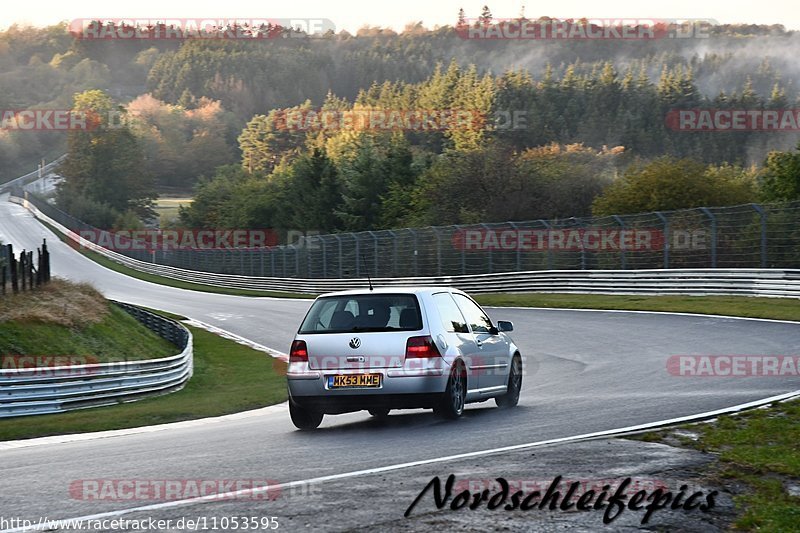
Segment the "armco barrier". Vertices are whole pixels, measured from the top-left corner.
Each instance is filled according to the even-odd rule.
[[[43,368],[0,369],[0,418],[7,417],[56,413],[82,408],[116,404],[175,391],[183,387],[193,374],[192,336],[188,329],[176,322],[131,305],[115,302],[119,306],[132,315],[141,323],[182,350],[177,355],[156,359]]]
[[[32,172],[9,181],[0,185],[0,193],[10,190],[17,187],[22,187],[46,175],[53,170],[67,158],[66,154]]]
[[[373,278],[373,284],[379,286],[448,285],[473,293],[510,292],[532,292],[665,295],[671,294],[692,295],[738,295],[800,298],[800,269],[650,269],[646,270],[544,270],[456,276]],[[220,287],[315,294],[332,291],[366,287],[366,278],[330,279],[310,279],[243,276],[194,271],[140,261],[106,249],[82,238],[46,215],[29,202],[19,198],[11,198],[16,202],[21,203],[38,218],[46,222],[71,239],[78,245],[95,251],[120,264],[136,270],[177,280]]]

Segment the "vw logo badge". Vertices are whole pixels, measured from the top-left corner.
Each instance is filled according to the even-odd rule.
[[[358,338],[352,338],[349,343],[349,345],[352,349],[356,349],[360,347],[361,343],[360,339]]]

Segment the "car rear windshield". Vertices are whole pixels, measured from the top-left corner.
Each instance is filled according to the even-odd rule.
[[[299,330],[300,334],[370,332],[389,331],[416,331],[422,329],[421,315],[417,298],[412,294],[356,294],[318,298],[311,307]]]

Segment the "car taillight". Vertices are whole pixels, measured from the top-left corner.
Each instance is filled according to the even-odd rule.
[[[301,340],[294,340],[291,346],[290,355],[289,359],[290,363],[295,362],[308,362],[308,354],[307,345],[305,341]]]
[[[440,357],[440,353],[431,336],[418,336],[416,337],[410,337],[407,342],[406,353],[406,358],[423,358]]]

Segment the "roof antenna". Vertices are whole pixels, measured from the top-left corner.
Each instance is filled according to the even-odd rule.
[[[365,257],[362,253],[362,260],[364,264],[366,274],[368,279],[369,287],[370,291],[373,291],[373,288],[370,277],[369,272],[366,261]]]

